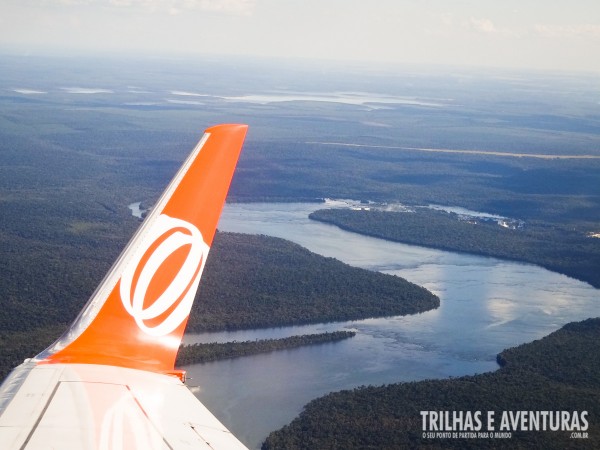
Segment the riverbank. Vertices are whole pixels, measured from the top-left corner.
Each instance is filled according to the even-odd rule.
[[[294,327],[290,329],[265,329],[205,334],[187,342],[238,341],[306,334],[338,329],[357,330],[356,337],[331,346],[315,346],[187,367],[189,375],[197,385],[206,387],[197,394],[202,402],[213,411],[222,411],[229,428],[251,448],[258,448],[270,432],[290,423],[310,400],[344,389],[428,379],[446,379],[498,370],[496,356],[500,350],[542,338],[566,323],[600,315],[597,290],[587,284],[537,266],[459,253],[453,253],[392,242],[342,230],[335,226],[308,219],[308,215],[320,206],[313,204],[238,204],[226,205],[220,225],[220,230],[277,236],[293,241],[314,252],[340,260],[350,265],[392,273],[424,287],[441,297],[440,307],[421,314],[352,322]]]
[[[435,448],[597,448],[600,444],[600,357],[597,345],[600,340],[600,317],[570,324],[542,339],[505,350],[497,356],[502,368],[495,372],[453,379],[420,381],[376,387],[371,386],[333,393],[309,403],[299,417],[283,428],[270,434],[263,446],[263,450],[280,449],[342,448],[347,449],[372,448],[416,448],[425,446]],[[504,439],[485,438],[476,432],[469,436],[477,422],[469,428],[465,419],[454,429],[446,429],[443,423],[432,432],[433,428],[423,425],[422,411],[451,412],[463,411],[462,418],[479,411],[481,415],[481,429],[477,432],[505,431]],[[518,420],[502,429],[502,418],[523,414],[547,417],[547,425]],[[459,427],[466,431],[463,437],[452,438],[452,432],[458,432]],[[489,423],[488,419],[490,412],[497,421]],[[561,418],[567,414],[569,418],[566,424]],[[549,415],[553,414],[551,430]]]
[[[460,220],[457,214],[420,208],[410,213],[379,211],[336,209],[317,210],[309,215],[311,219],[335,225],[345,230],[392,241],[456,252],[461,252],[534,264],[545,268],[586,282],[600,289],[600,239],[589,237],[587,231],[539,223],[528,223],[525,229],[512,230],[483,222]]]

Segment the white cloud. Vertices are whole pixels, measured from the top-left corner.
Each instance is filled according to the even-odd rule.
[[[523,31],[514,26],[509,27],[503,26],[498,26],[495,22],[488,18],[484,18],[470,17],[469,19],[462,22],[462,26],[467,30],[490,36],[494,36],[504,38],[523,38]]]
[[[600,25],[589,24],[573,25],[566,26],[560,25],[550,25],[538,24],[534,26],[534,31],[541,36],[551,38],[600,38]]]
[[[493,22],[489,19],[484,18],[480,19],[472,17],[469,20],[469,24],[470,28],[474,30],[479,32],[488,34],[497,33],[498,31],[496,27]]]
[[[200,9],[204,10],[238,14],[247,15],[252,13],[255,7],[255,0],[204,0],[196,1],[190,0],[183,3],[194,3],[199,4]]]
[[[446,26],[450,26],[454,24],[454,15],[451,13],[445,13],[441,15],[441,23]]]
[[[233,15],[251,15],[255,8],[256,0],[22,0],[23,2],[44,7],[60,5],[68,7],[83,6],[93,6],[109,8],[111,7],[120,8],[136,8],[148,12],[166,12],[170,14],[175,14],[186,11],[203,11],[214,12]]]
[[[83,5],[94,3],[94,0],[58,0],[58,3],[62,5],[68,6]],[[52,5],[50,4],[52,3],[47,0],[42,0],[41,2],[43,6]]]
[[[249,15],[253,12],[255,5],[255,0],[107,0],[110,5],[118,7],[140,7],[146,10],[166,12],[170,14],[176,14],[186,11],[206,11],[238,15]],[[106,3],[101,1],[98,3]]]

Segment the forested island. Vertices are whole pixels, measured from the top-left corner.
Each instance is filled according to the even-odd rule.
[[[329,209],[316,211],[310,215],[311,219],[333,224],[345,230],[394,241],[446,250],[514,260],[538,265],[553,271],[567,275],[589,283],[597,289],[600,285],[600,239],[590,237],[577,228],[537,222],[529,222],[521,229],[511,229],[499,226],[494,222],[467,220],[459,220],[458,214],[424,208],[415,208],[414,212],[395,212],[368,210]]]
[[[181,345],[177,357],[176,366],[180,366],[214,361],[252,355],[262,353],[266,353],[279,350],[291,349],[308,345],[315,345],[335,342],[353,337],[357,333],[350,331],[336,331],[315,334],[296,336],[291,336],[286,338],[257,340],[253,341],[199,344]]]
[[[365,387],[333,393],[310,402],[298,418],[280,430],[271,433],[263,445],[262,450],[284,449],[289,450],[324,448],[334,449],[425,448],[536,448],[553,449],[576,448],[600,448],[600,377],[600,352],[597,347],[600,340],[600,318],[568,324],[545,338],[503,351],[497,356],[502,368],[495,372],[449,379],[402,383],[378,387]],[[447,411],[494,411],[498,427],[503,411],[549,411],[588,412],[587,421],[589,425],[586,439],[571,439],[571,431],[512,431],[509,439],[428,439],[423,437],[421,411]]]

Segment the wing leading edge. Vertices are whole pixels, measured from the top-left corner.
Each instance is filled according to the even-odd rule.
[[[0,387],[0,442],[8,448],[31,449],[51,448],[72,449],[130,449],[245,448],[195,397],[183,384],[184,375],[174,370],[174,362],[247,129],[246,125],[220,125],[207,130],[148,216],[68,331],[45,351],[15,369]]]

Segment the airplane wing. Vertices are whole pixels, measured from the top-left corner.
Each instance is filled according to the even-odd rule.
[[[202,404],[184,385],[185,373],[174,369],[175,359],[247,129],[246,125],[220,125],[209,128],[67,332],[46,350],[15,368],[0,387],[0,441],[2,449],[58,449],[62,450],[103,449],[246,449]]]

